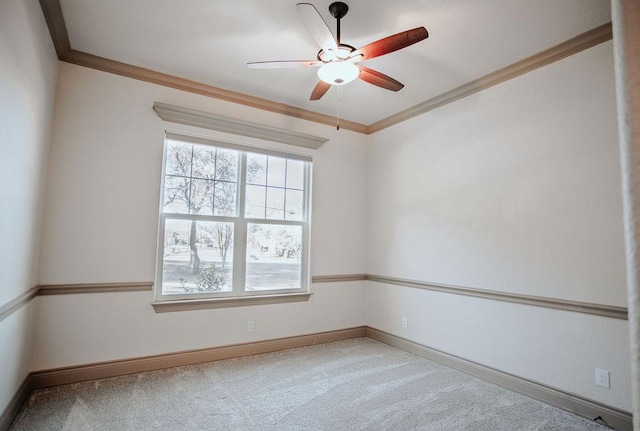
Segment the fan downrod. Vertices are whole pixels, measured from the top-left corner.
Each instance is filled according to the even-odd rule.
[[[329,10],[332,16],[337,19],[339,20],[344,17],[347,13],[348,11],[348,5],[342,2],[334,2],[329,6]]]

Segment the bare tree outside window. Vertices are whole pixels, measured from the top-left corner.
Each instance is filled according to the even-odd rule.
[[[275,155],[240,151],[236,149],[172,139],[167,139],[164,166],[161,219],[162,230],[158,280],[160,298],[166,295],[211,295],[225,292],[274,291],[303,289],[303,251],[308,230],[306,213],[308,173],[307,161]]]
[[[167,164],[165,184],[165,197],[164,204],[165,210],[172,212],[176,210],[180,213],[187,209],[189,214],[199,214],[229,216],[234,214],[236,210],[236,197],[238,155],[235,151],[200,145],[187,145],[179,143],[170,143],[167,148]],[[199,272],[201,263],[196,245],[197,221],[192,219],[189,239],[190,253],[190,271],[195,274]],[[224,249],[224,260],[226,264],[227,245]]]
[[[213,242],[213,246],[219,254],[222,260],[222,270],[225,270],[228,254],[232,247],[234,238],[233,235],[233,228],[230,223],[216,222],[210,225],[202,228],[210,234]]]

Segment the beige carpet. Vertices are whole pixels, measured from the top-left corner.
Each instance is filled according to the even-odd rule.
[[[304,348],[63,386],[34,392],[12,425],[11,430],[266,430],[447,430],[491,431],[536,430],[608,430],[606,427],[488,383],[406,352],[366,338],[361,338]]]

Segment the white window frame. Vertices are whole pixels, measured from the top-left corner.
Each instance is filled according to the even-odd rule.
[[[160,196],[156,267],[155,304],[177,301],[212,299],[254,298],[259,297],[294,296],[294,294],[308,293],[310,288],[310,275],[309,264],[311,181],[312,157],[239,144],[167,132],[164,139]],[[239,158],[236,199],[236,217],[171,213],[164,212],[164,197],[168,144],[169,140],[183,142],[189,144],[200,144],[239,151]],[[234,223],[232,290],[224,292],[210,292],[175,294],[162,294],[165,227],[166,219],[229,222]],[[297,221],[262,218],[245,218],[246,171],[247,157],[248,153],[279,157],[304,162],[303,221]],[[301,226],[302,233],[300,258],[301,266],[300,288],[257,290],[247,290],[245,284],[247,256],[247,227],[249,223]]]

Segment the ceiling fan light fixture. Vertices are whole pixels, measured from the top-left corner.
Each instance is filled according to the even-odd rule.
[[[358,78],[360,71],[356,65],[350,62],[340,61],[324,64],[318,71],[318,77],[325,82],[332,85],[344,85]]]
[[[329,7],[330,14],[337,20],[335,37],[314,5],[310,3],[297,3],[298,10],[311,35],[320,48],[314,60],[270,61],[266,61],[247,63],[248,67],[256,69],[266,69],[300,67],[319,67],[318,76],[320,80],[314,88],[309,99],[313,101],[318,100],[333,86],[341,86],[359,78],[363,81],[381,88],[395,92],[400,90],[405,86],[398,81],[380,72],[355,64],[400,50],[423,40],[429,36],[425,27],[419,27],[379,39],[357,49],[350,45],[341,43],[340,35],[341,31],[340,20],[347,14],[348,6],[342,2],[333,2]]]

